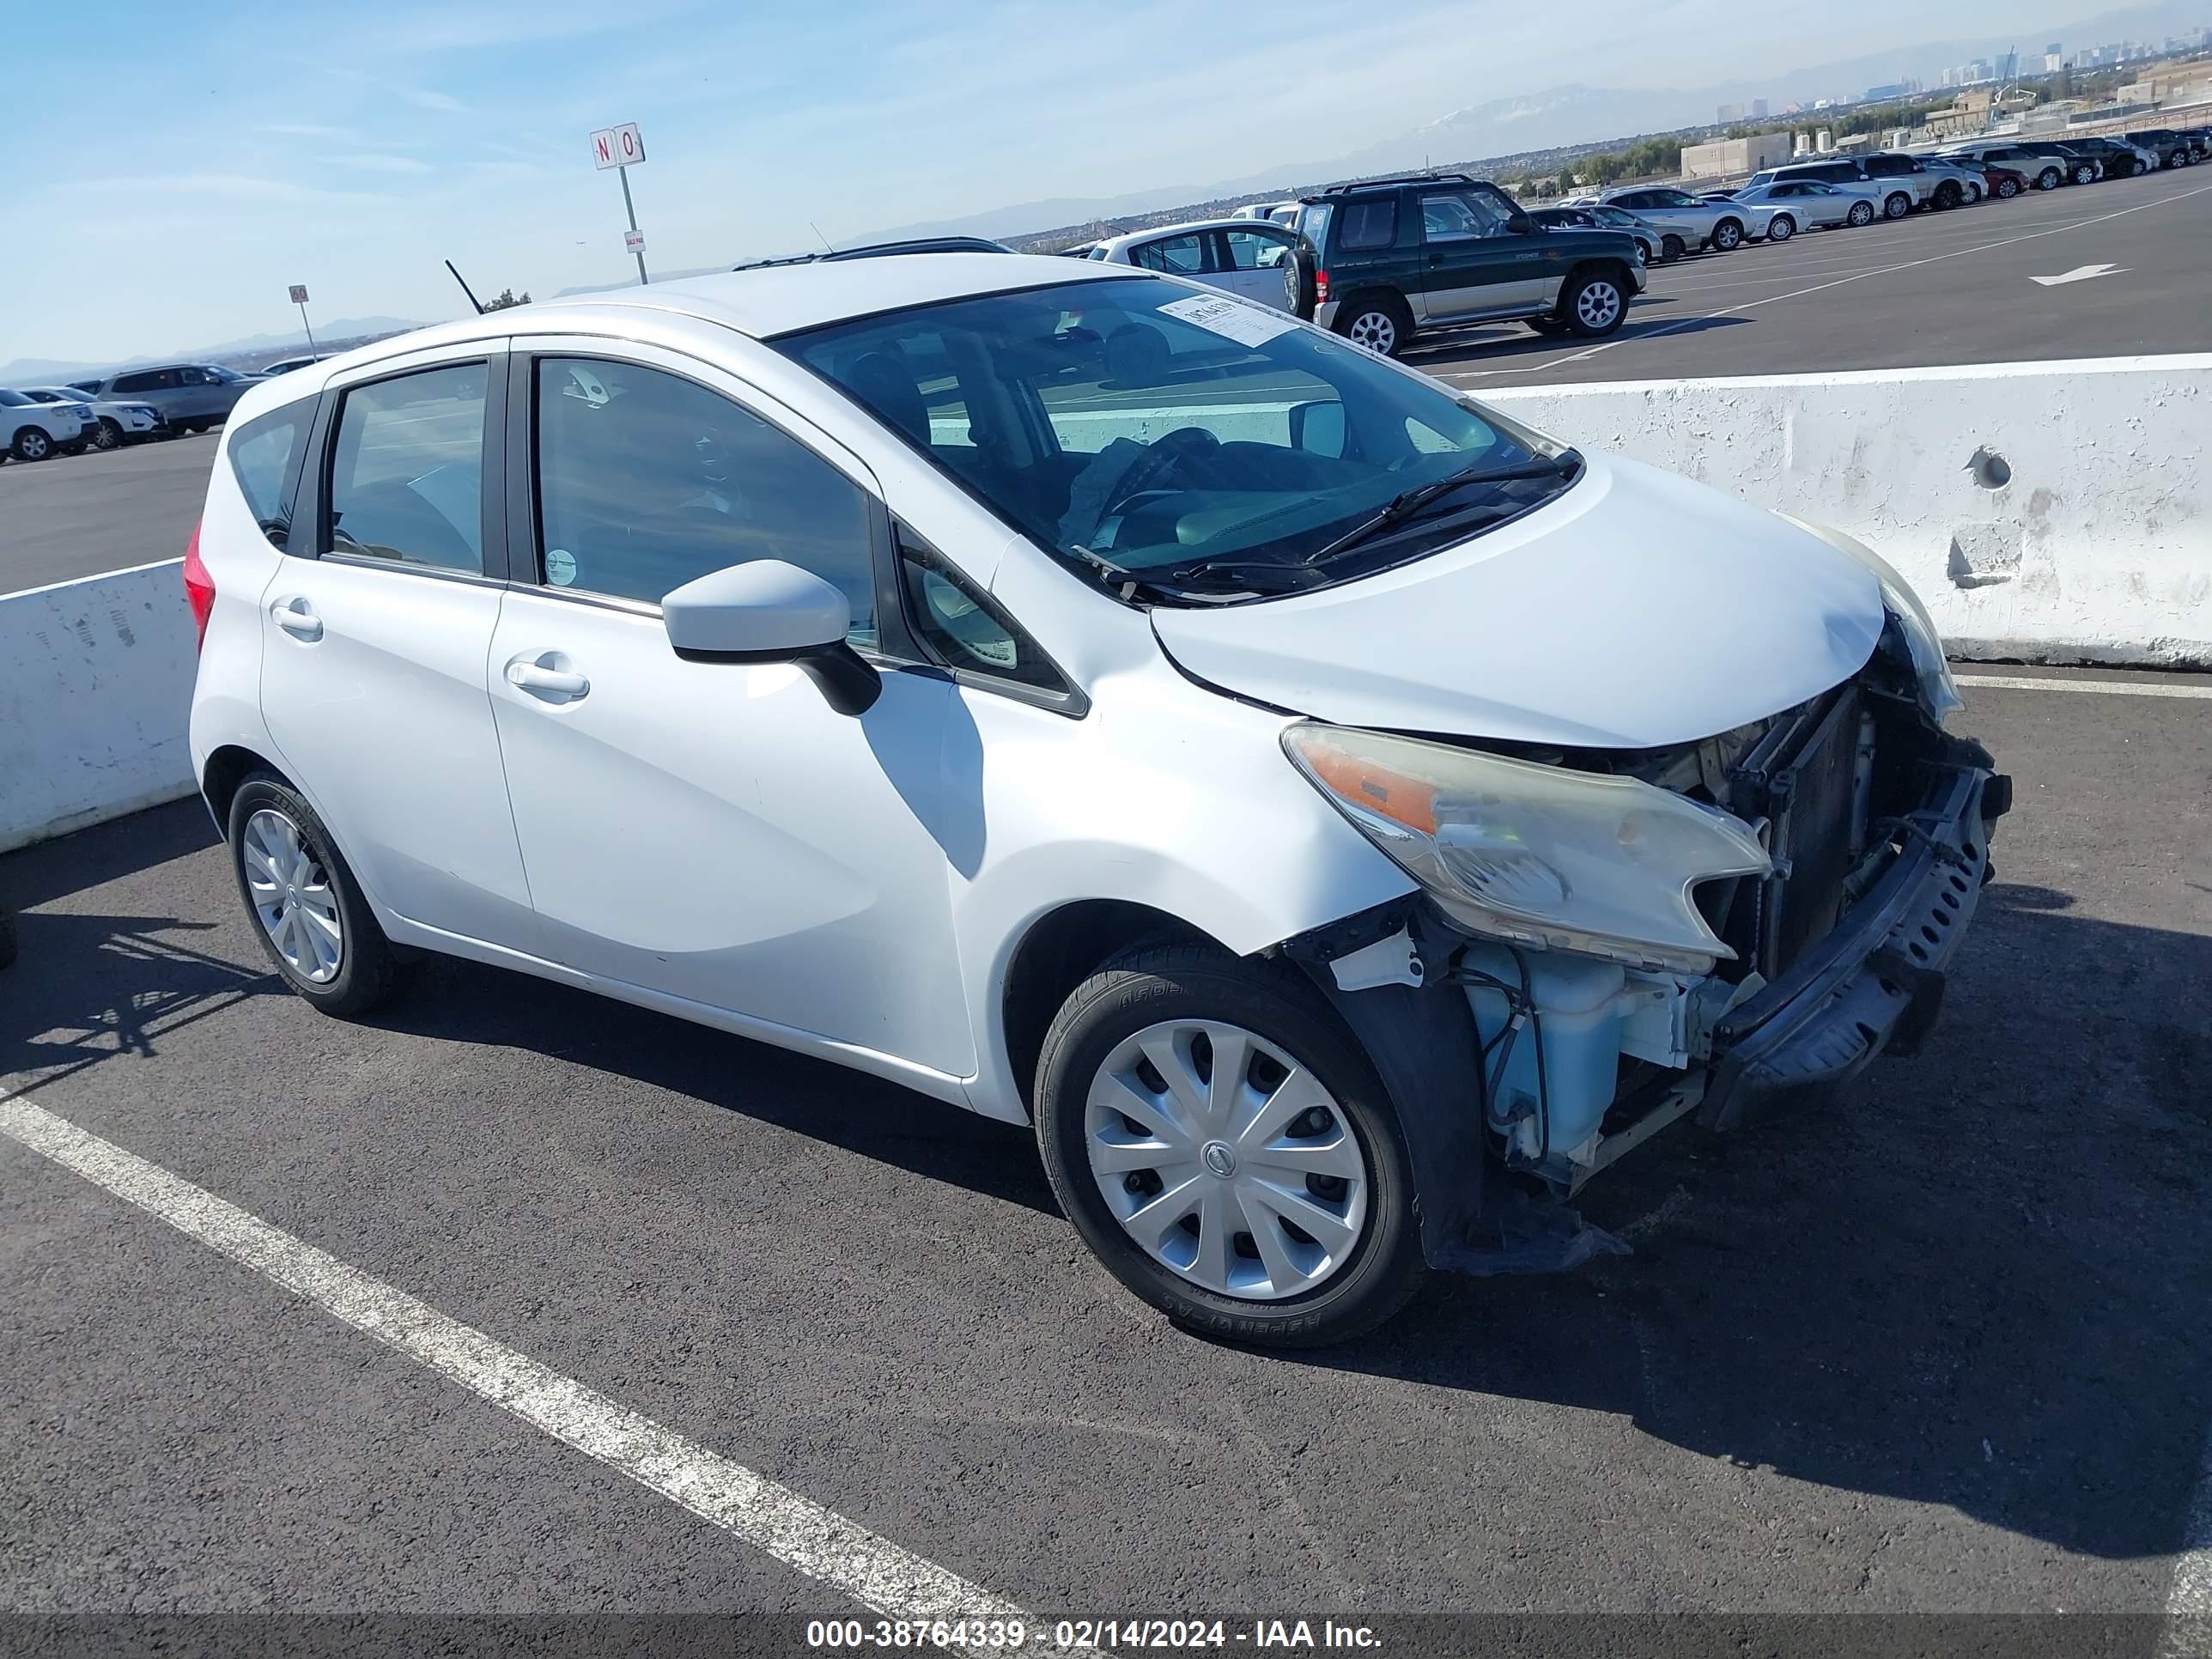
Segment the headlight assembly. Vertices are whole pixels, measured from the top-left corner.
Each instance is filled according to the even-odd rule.
[[[1964,705],[1948,666],[1939,633],[1923,602],[1901,574],[1860,541],[1829,526],[1779,514],[1788,522],[1805,531],[1865,566],[1879,580],[1886,608],[1897,618],[1907,645],[1927,713],[1939,725]]]
[[[1285,753],[1358,829],[1410,874],[1454,920],[1472,932],[1531,946],[1577,951],[1642,966],[1703,974],[1735,952],[1714,933],[1692,901],[1692,888],[1707,878],[1769,873],[1771,858],[1747,826],[1729,814],[1632,778],[1580,773],[1413,738],[1304,721],[1284,732]]]

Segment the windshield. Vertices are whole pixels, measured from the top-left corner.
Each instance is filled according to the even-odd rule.
[[[28,405],[32,400],[20,393],[8,389],[0,389],[0,406],[18,407]]]
[[[1419,556],[1547,501],[1571,485],[1576,465],[1558,449],[1429,382],[1273,310],[1150,276],[1062,285],[918,307],[788,336],[777,347],[841,387],[1010,523],[1079,569],[1138,578],[1153,598],[1196,604],[1319,586]],[[1511,472],[1510,478],[1446,481],[1472,471]],[[1386,526],[1368,523],[1395,505]]]

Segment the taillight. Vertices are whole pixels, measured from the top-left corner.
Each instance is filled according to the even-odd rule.
[[[1329,274],[1324,270],[1316,269],[1315,275],[1315,288],[1316,302],[1326,301],[1329,296]]]
[[[216,587],[199,553],[200,527],[197,523],[188,544],[182,568],[183,582],[196,624],[196,651],[202,647],[216,598]]]

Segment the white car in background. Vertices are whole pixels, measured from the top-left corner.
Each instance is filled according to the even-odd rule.
[[[143,441],[161,434],[167,425],[156,410],[148,404],[106,399],[70,387],[19,387],[25,396],[40,404],[68,404],[78,405],[89,413],[93,424],[86,437],[91,447],[102,450],[113,449],[130,441]]]
[[[1740,198],[1751,191],[1767,191],[1777,185],[1808,183],[1822,185],[1849,200],[1844,222],[1853,227],[1863,226],[1887,215],[1892,195],[1901,194],[1881,183],[1836,170],[1832,177],[1807,172],[1797,167],[1784,169],[1769,169],[1754,174],[1737,193]]]
[[[56,453],[72,453],[82,449],[96,425],[87,405],[65,402],[40,402],[16,390],[0,389],[0,449],[17,462],[46,460]]]
[[[1302,204],[1298,200],[1282,200],[1247,204],[1236,210],[1230,216],[1240,220],[1255,220],[1288,226],[1295,222]]]
[[[466,318],[249,387],[228,425],[181,575],[202,644],[188,729],[194,776],[224,837],[242,915],[287,988],[326,1014],[358,1018],[398,989],[408,955],[440,951],[602,994],[815,1056],[1033,1131],[1059,1207],[1121,1283],[1186,1327],[1241,1342],[1304,1347],[1358,1335],[1405,1304],[1425,1269],[1561,1271],[1608,1247],[1566,1204],[1584,1182],[1692,1110],[1714,1132],[1917,1043],[1934,1018],[2011,791],[1983,745],[1942,729],[1960,702],[1925,608],[1868,549],[1644,465],[1575,452],[1434,380],[1302,322],[1139,268],[1003,254],[939,253],[739,271]],[[435,986],[446,1013],[501,1000],[479,978]],[[848,1103],[830,1083],[814,1091],[829,1135]]]
[[[1802,231],[1869,222],[1879,213],[1870,192],[1848,191],[1820,180],[1789,179],[1765,185],[1747,185],[1732,194],[1731,198],[1748,209],[1766,214],[1766,240],[1781,242]]]
[[[264,377],[272,377],[289,373],[318,362],[335,354],[317,353],[311,355],[300,355],[280,359],[263,366],[256,372]]]
[[[1127,265],[1187,278],[1283,311],[1291,308],[1284,266],[1299,238],[1286,227],[1253,218],[1231,218],[1157,228],[1107,240],[1096,245],[1087,257],[1093,261]]]

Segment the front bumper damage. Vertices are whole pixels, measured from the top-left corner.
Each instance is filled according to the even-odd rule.
[[[1413,896],[1285,943],[1285,953],[1305,969],[1358,1035],[1397,1107],[1412,1161],[1424,1254],[1432,1267],[1482,1275],[1563,1271],[1628,1246],[1585,1221],[1566,1200],[1583,1182],[1672,1122],[1694,1111],[1707,1129],[1731,1130],[1788,1097],[1811,1095],[1856,1075],[1882,1053],[1911,1053],[1937,1018],[1950,964],[1991,871],[1988,845],[1996,823],[2011,806],[2011,784],[1978,742],[1938,735],[1923,757],[1919,804],[1890,825],[1895,852],[1832,927],[1805,947],[1775,978],[1740,996],[1711,1025],[1710,1048],[1696,1065],[1648,1080],[1635,1101],[1625,1091],[1608,1116],[1598,1159],[1568,1180],[1547,1182],[1510,1168],[1485,1129],[1483,1042],[1449,965],[1463,936],[1426,901]]]

